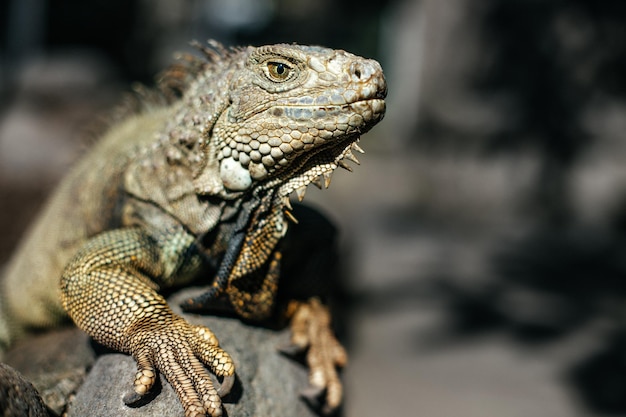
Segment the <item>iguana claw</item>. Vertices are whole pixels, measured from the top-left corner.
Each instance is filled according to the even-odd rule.
[[[221,384],[217,383],[214,383],[214,385],[217,389],[217,391],[218,395],[222,398],[229,394],[234,384],[235,379],[235,375],[234,374],[232,375],[228,375],[224,377],[222,382]]]
[[[293,344],[289,343],[291,344],[282,345],[277,348],[280,353],[288,357],[295,359],[299,357],[305,350],[307,348]]]
[[[325,398],[327,390],[324,388],[309,386],[300,392],[300,396],[307,404],[310,407],[314,410],[318,411],[325,415],[330,414],[333,410],[328,409],[327,405],[325,403]]]

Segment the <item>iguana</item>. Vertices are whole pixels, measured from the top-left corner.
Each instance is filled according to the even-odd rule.
[[[358,138],[381,120],[385,112],[386,81],[379,63],[340,50],[284,44],[257,47],[227,48],[215,42],[199,46],[202,57],[187,55],[162,77],[157,89],[143,92],[139,108],[111,126],[61,183],[6,268],[0,295],[0,341],[5,347],[27,330],[55,325],[68,316],[99,343],[133,356],[137,363],[133,394],[124,400],[132,404],[152,388],[158,371],[162,373],[178,394],[186,416],[222,416],[221,398],[231,389],[235,373],[234,363],[209,328],[192,325],[171,310],[161,291],[200,280],[210,286],[202,296],[185,301],[184,310],[199,311],[218,305],[231,307],[244,320],[264,321],[275,313],[277,294],[281,292],[280,272],[285,239],[296,220],[288,197],[294,192],[301,198],[308,183],[328,186],[334,169],[356,159],[352,151],[359,151]],[[311,384],[325,391],[326,410],[333,410],[342,402],[342,388],[335,369],[346,362],[346,353],[331,331],[329,310],[321,298],[311,293],[307,298],[293,299],[283,311],[291,316],[292,342],[307,352]],[[214,385],[205,365],[223,381]]]

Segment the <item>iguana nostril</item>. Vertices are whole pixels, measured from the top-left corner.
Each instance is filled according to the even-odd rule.
[[[382,73],[382,70],[377,62],[370,60],[360,60],[350,64],[349,72],[354,82],[367,82],[371,79],[378,74]]]
[[[367,71],[364,71],[364,69],[361,64],[362,63],[356,62],[352,62],[349,70],[355,82],[356,81],[362,80],[367,77],[365,76]]]

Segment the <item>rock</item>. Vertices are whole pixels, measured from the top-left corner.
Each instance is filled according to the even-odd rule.
[[[136,371],[134,360],[130,356],[121,354],[105,354],[98,359],[81,387],[76,394],[68,410],[68,416],[132,416],[151,416],[174,417],[184,416],[183,410],[172,388],[162,380],[160,386],[156,387],[157,396],[145,405],[138,408],[131,408],[125,405],[122,399],[132,388],[132,379]]]
[[[85,333],[74,327],[66,327],[57,329],[41,334],[31,336],[20,341],[7,352],[3,361],[20,371],[28,381],[32,383],[50,409],[60,415],[66,408],[70,397],[82,383],[88,369],[95,360],[95,354],[89,343],[89,338]],[[4,384],[0,383],[0,388]]]
[[[51,416],[44,403],[32,384],[25,380],[21,374],[11,367],[0,362],[0,415],[8,417],[47,417]]]
[[[284,416],[305,416],[314,415],[299,398],[298,391],[306,386],[306,372],[301,366],[278,354],[275,348],[277,344],[288,341],[285,332],[276,333],[270,330],[247,326],[235,319],[207,317],[200,319],[194,318],[193,323],[208,325],[221,337],[221,345],[231,353],[237,363],[237,381],[231,394],[224,398],[227,415],[240,417],[261,415]],[[130,408],[124,404],[123,397],[132,390],[132,380],[136,371],[135,361],[130,356],[119,354],[106,354],[99,358],[83,384],[78,391],[69,409],[68,417],[76,417],[96,414],[101,417],[144,416],[182,417],[184,413],[177,397],[170,385],[161,376],[161,385],[156,387],[156,394],[152,400],[139,408]]]
[[[54,330],[24,339],[8,352],[4,360],[24,374],[41,394],[45,403],[57,414],[72,417],[94,416],[103,417],[128,417],[137,416],[182,417],[184,413],[175,392],[163,377],[145,403],[137,408],[126,407],[122,398],[131,391],[136,365],[130,356],[117,353],[106,353],[96,358],[92,342],[83,332],[73,327]],[[299,363],[280,354],[276,347],[289,345],[289,329],[276,330],[245,324],[235,318],[184,314],[191,323],[205,325],[212,329],[219,339],[221,345],[234,359],[237,369],[237,379],[231,393],[223,399],[226,416],[236,417],[257,416],[290,417],[312,417],[316,415],[300,397],[300,392],[308,386],[307,369]],[[0,367],[0,404],[5,404],[1,392],[9,393],[17,399],[12,405],[35,407],[38,400],[34,390],[15,396]],[[197,295],[198,290],[185,289],[168,300],[175,313],[182,314],[178,305],[184,299]],[[25,414],[16,412],[10,416],[47,416],[47,414]]]
[[[227,416],[238,417],[255,416],[292,417],[297,416],[308,417],[317,415],[300,399],[299,392],[307,387],[307,371],[304,366],[278,353],[277,348],[289,343],[289,329],[279,331],[248,325],[235,318],[193,315],[185,315],[191,323],[205,325],[212,329],[219,339],[221,345],[234,358],[237,368],[237,380],[231,393],[223,399]],[[95,415],[102,417],[123,417],[140,416],[181,417],[185,414],[171,386],[161,377],[160,387],[156,387],[156,394],[150,402],[137,408],[130,408],[124,404],[123,398],[131,389],[136,367],[133,359],[127,355],[107,354],[99,358],[77,393],[68,410],[68,417]],[[170,304],[177,313],[182,314],[177,307],[180,301],[193,295],[191,290],[185,290],[171,300]]]

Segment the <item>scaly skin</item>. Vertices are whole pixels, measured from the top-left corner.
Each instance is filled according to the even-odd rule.
[[[201,47],[206,58],[187,58],[163,77],[160,93],[149,92],[141,110],[114,125],[63,181],[7,268],[1,290],[0,342],[7,344],[29,328],[53,326],[67,316],[103,345],[131,354],[138,362],[134,393],[125,399],[133,403],[151,388],[159,371],[174,386],[187,416],[222,415],[221,397],[229,392],[234,377],[235,365],[208,328],[193,326],[172,311],[158,291],[199,278],[213,280],[207,293],[182,305],[185,310],[202,310],[216,303],[227,304],[244,319],[264,321],[275,311],[282,257],[280,246],[292,217],[288,196],[295,190],[300,198],[309,182],[329,184],[331,172],[353,158],[357,139],[384,117],[386,84],[379,64],[342,51],[294,45],[278,45],[227,50],[214,43],[212,49]],[[329,311],[315,296],[292,304],[295,345],[308,349],[312,385],[326,392],[326,411],[332,411],[341,403],[341,386],[334,367],[345,364],[345,353],[331,332]],[[224,381],[220,387],[214,387],[204,364]]]

